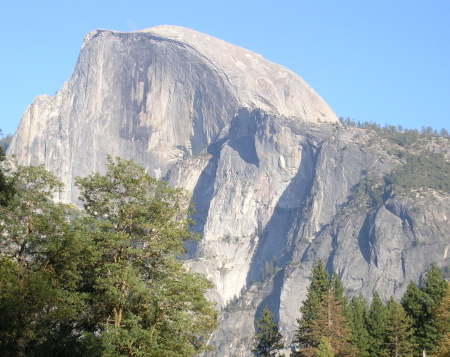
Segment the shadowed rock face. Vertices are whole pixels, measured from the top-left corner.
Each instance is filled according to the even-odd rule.
[[[442,267],[448,265],[448,256],[450,229],[450,197],[435,191],[427,197],[406,197],[394,195],[381,204],[368,204],[355,201],[352,197],[355,188],[367,174],[382,176],[398,164],[397,159],[386,155],[379,147],[369,145],[370,134],[360,129],[347,129],[334,125],[320,125],[313,123],[303,123],[257,111],[241,110],[233,120],[227,136],[208,153],[189,158],[175,165],[167,175],[172,184],[189,187],[189,182],[198,182],[192,189],[199,209],[194,218],[198,222],[196,229],[204,235],[187,264],[197,271],[204,272],[217,286],[208,296],[220,306],[228,306],[222,314],[221,329],[211,338],[216,350],[207,356],[249,356],[255,318],[259,318],[262,308],[267,305],[279,320],[282,331],[288,341],[292,340],[301,303],[305,298],[313,263],[319,257],[325,262],[329,272],[338,272],[349,296],[363,293],[369,300],[376,289],[386,301],[391,296],[401,298],[410,280],[419,282],[433,261]],[[271,264],[277,267],[271,272],[266,269]]]
[[[186,187],[192,194],[197,207],[195,228],[204,237],[198,244],[188,247],[190,258],[185,262],[188,266],[207,275],[216,285],[208,296],[222,308],[238,296],[239,302],[221,313],[221,328],[210,339],[216,348],[209,356],[250,355],[251,336],[254,331],[254,319],[267,304],[279,320],[282,331],[288,342],[293,336],[301,302],[305,298],[312,265],[318,256],[326,262],[328,270],[338,272],[350,296],[361,292],[369,298],[376,289],[384,298],[401,296],[410,280],[418,282],[433,261],[442,266],[447,265],[450,230],[450,198],[439,193],[426,197],[413,198],[393,196],[380,205],[367,206],[353,203],[351,193],[365,175],[383,175],[399,164],[397,159],[385,155],[379,147],[370,144],[369,134],[363,130],[342,128],[329,108],[301,78],[284,68],[264,60],[261,56],[194,31],[172,26],[162,26],[137,32],[126,33],[98,30],[87,35],[73,74],[54,97],[40,95],[27,109],[7,153],[14,154],[22,164],[42,164],[61,178],[67,188],[61,199],[76,201],[77,193],[73,186],[73,178],[104,169],[107,154],[133,159],[146,167],[151,176],[166,178],[172,185]]]

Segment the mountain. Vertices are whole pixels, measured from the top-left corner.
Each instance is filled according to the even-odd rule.
[[[11,145],[10,152],[16,154],[20,162],[32,164],[42,163],[61,177],[67,186],[65,199],[75,200],[79,194],[73,190],[72,177],[103,169],[107,154],[133,159],[149,167],[150,172],[161,178],[172,165],[184,157],[199,154],[211,144],[226,136],[232,120],[241,108],[259,108],[271,113],[302,118],[306,121],[337,121],[335,115],[319,96],[300,78],[283,67],[276,65],[249,51],[188,29],[170,26],[161,26],[137,32],[124,33],[102,30],[93,31],[86,36],[73,74],[54,97],[40,95],[26,111]]]
[[[412,141],[401,141],[403,133],[394,134],[378,129],[345,127],[326,104],[298,75],[249,51],[188,29],[171,26],[161,26],[128,33],[99,30],[87,34],[73,74],[54,97],[40,95],[27,109],[8,149],[23,164],[43,164],[67,185],[59,199],[76,201],[78,195],[73,178],[104,170],[107,154],[133,160],[147,167],[149,173],[191,191],[197,208],[195,229],[203,235],[201,241],[188,247],[187,266],[208,276],[216,286],[208,295],[222,309],[220,329],[210,339],[215,348],[208,356],[249,355],[255,319],[266,304],[273,311],[288,342],[292,338],[301,303],[305,297],[312,265],[317,258],[324,260],[329,271],[338,273],[350,296],[361,292],[369,298],[376,289],[386,300],[390,295],[400,298],[410,280],[419,282],[432,262],[448,269],[450,200],[446,170],[450,153],[449,138],[415,135]],[[437,163],[445,169],[435,171],[420,162]],[[415,170],[427,179],[413,179]]]

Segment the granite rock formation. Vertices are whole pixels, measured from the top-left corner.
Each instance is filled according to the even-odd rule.
[[[194,31],[172,26],[162,26],[136,32],[124,33],[102,30],[93,31],[86,36],[74,73],[54,97],[40,95],[27,110],[8,150],[23,164],[41,164],[58,175],[67,187],[59,199],[76,201],[78,195],[73,183],[74,177],[104,169],[107,154],[133,160],[144,165],[153,176],[166,179],[173,185],[186,187],[192,194],[197,207],[195,229],[203,235],[201,241],[188,247],[189,254],[186,265],[207,275],[216,286],[208,295],[222,309],[220,329],[210,338],[216,348],[209,356],[249,356],[255,319],[266,304],[279,320],[286,342],[292,337],[301,302],[305,297],[313,261],[319,257],[326,262],[328,270],[338,272],[350,296],[361,292],[369,298],[376,289],[384,298],[401,296],[410,280],[419,282],[432,262],[446,267],[450,240],[450,197],[438,192],[412,197],[393,194],[378,205],[355,201],[355,188],[368,174],[378,178],[402,163],[397,157],[387,155],[383,148],[373,143],[369,131],[341,126],[331,109],[303,80],[287,69],[267,61],[257,54]]]

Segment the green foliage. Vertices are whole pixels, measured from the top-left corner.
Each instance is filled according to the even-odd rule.
[[[377,357],[381,356],[382,351],[382,347],[386,337],[386,309],[382,302],[380,295],[376,291],[373,296],[373,299],[367,315],[367,329],[369,333],[369,349],[368,347],[369,356],[373,357]]]
[[[296,346],[297,350],[307,347],[317,348],[317,341],[311,341],[309,336],[312,330],[313,321],[317,319],[318,306],[320,305],[323,300],[324,295],[330,290],[330,280],[324,264],[319,258],[314,265],[312,271],[311,283],[308,289],[306,300],[304,300],[301,309],[300,307],[301,318],[297,319],[298,326],[299,326],[295,334],[294,343]]]
[[[401,159],[406,162],[386,176],[386,185],[391,185],[400,191],[410,191],[414,189],[428,188],[450,193],[450,162],[447,161],[442,153],[434,152],[427,150],[423,150],[416,154],[405,153]]]
[[[76,295],[66,289],[62,289],[61,283],[70,265],[78,260],[66,261],[68,251],[78,255],[71,247],[72,236],[70,227],[69,218],[73,213],[71,207],[61,204],[55,204],[51,200],[61,187],[61,183],[51,174],[44,170],[42,166],[36,167],[23,167],[10,162],[15,168],[8,177],[14,185],[14,194],[8,201],[6,206],[0,208],[1,223],[0,228],[0,269],[2,273],[0,277],[0,348],[2,355],[27,356],[39,356],[44,343],[52,338],[63,326],[70,325],[77,312]],[[73,348],[75,354],[80,352]]]
[[[0,206],[4,206],[8,204],[9,200],[13,197],[15,188],[14,187],[13,178],[7,176],[9,169],[5,167],[0,166],[0,202]],[[0,165],[5,161],[6,157],[1,146],[0,149]]]
[[[448,132],[444,127],[439,131],[430,127],[422,127],[420,132],[416,129],[405,129],[401,126],[386,125],[382,126],[374,122],[357,122],[353,119],[349,117],[346,118],[340,117],[339,120],[342,125],[352,127],[372,130],[385,137],[393,141],[397,141],[399,145],[405,146],[410,145],[420,139],[420,137],[435,137],[439,136],[444,137],[450,137]]]
[[[354,296],[350,303],[350,323],[352,334],[352,344],[357,347],[360,357],[368,357],[369,355],[368,348],[369,350],[369,334],[367,330],[366,313],[367,315],[367,305],[366,300],[361,293],[358,297]]]
[[[348,325],[345,309],[347,302],[343,294],[343,287],[337,275],[333,275],[331,281],[329,278],[322,261],[318,260],[313,268],[313,274],[311,283],[308,289],[307,298],[303,303],[301,310],[302,316],[298,321],[299,326],[293,341],[296,347],[296,356],[314,356],[317,352],[321,339],[325,336],[332,349],[333,353],[342,356],[351,356],[356,352],[350,342],[351,336],[351,332]]]
[[[273,260],[267,261],[266,260],[261,276],[261,281],[265,281],[264,280],[269,278],[276,274],[277,271],[277,269],[278,271],[276,258],[271,259]]]
[[[443,277],[441,272],[435,264],[432,264],[425,277],[421,288],[419,289],[412,281],[408,286],[407,290],[402,298],[402,304],[407,314],[412,320],[414,331],[413,339],[419,347],[419,350],[433,351],[436,345],[436,341],[442,338],[442,332],[439,331],[433,318],[433,312],[444,297],[447,287],[447,283]]]
[[[339,274],[333,273],[330,283],[330,287],[335,299],[339,302],[343,309],[344,313],[347,318],[350,318],[351,313],[350,315],[349,304],[348,299],[344,296],[345,291],[344,287],[338,275]]]
[[[319,342],[317,349],[314,355],[314,357],[334,357],[334,354],[330,344],[328,340],[324,337],[322,337]]]
[[[386,310],[387,314],[386,323],[386,335],[383,347],[382,355],[387,357],[390,356],[414,356],[417,348],[412,338],[413,332],[412,323],[411,319],[407,316],[405,311],[400,303],[396,301],[391,297],[387,303]]]
[[[205,350],[207,338],[217,323],[216,312],[204,294],[212,285],[204,276],[187,271],[178,258],[184,251],[184,242],[195,237],[189,229],[192,223],[188,218],[192,211],[187,192],[169,186],[146,175],[144,169],[130,161],[109,159],[107,175],[95,174],[77,181],[87,210],[83,213],[74,211],[72,207],[51,201],[61,189],[61,183],[41,167],[24,167],[13,164],[8,177],[14,185],[14,194],[0,210],[2,221],[0,227],[0,355],[7,356],[193,356]]]
[[[189,356],[204,351],[206,347],[206,339],[216,326],[216,314],[211,303],[203,295],[212,285],[205,277],[187,271],[178,258],[184,251],[184,243],[195,237],[189,229],[193,222],[188,218],[192,211],[188,194],[183,190],[170,188],[166,183],[154,179],[147,175],[142,167],[130,161],[108,159],[108,170],[106,175],[95,174],[77,181],[87,216],[83,221],[85,229],[84,234],[91,238],[98,256],[92,283],[91,304],[96,307],[95,312],[96,328],[101,330],[110,355],[133,356],[139,353],[148,356]]]
[[[450,137],[446,128],[438,132],[429,127],[423,127],[421,133],[416,129],[406,129],[389,125],[382,127],[375,123],[357,123],[349,118],[345,119],[341,118],[341,124],[366,129],[370,136],[369,145],[375,145],[382,150],[382,154],[386,154],[397,159],[401,163],[386,175],[380,178],[376,172],[365,175],[353,192],[352,199],[361,198],[370,206],[381,206],[392,193],[411,194],[425,194],[427,189],[438,190],[443,192],[450,193],[450,162],[444,157],[443,152],[448,152]]]
[[[422,327],[418,329],[419,335],[419,343],[421,347],[427,351],[432,351],[435,347],[435,342],[441,338],[442,338],[442,334],[438,330],[435,325],[433,319],[433,310],[439,305],[445,294],[447,287],[447,282],[443,279],[442,274],[438,267],[434,264],[432,264],[425,277],[421,289],[423,300],[422,308],[423,310],[423,316]]]
[[[252,352],[254,356],[263,357],[270,357],[274,356],[278,353],[280,349],[284,348],[284,344],[282,341],[282,336],[279,331],[278,324],[273,319],[273,315],[267,306],[263,309],[261,318],[256,322],[256,331],[253,337],[254,342],[253,345]]]
[[[448,283],[444,296],[438,305],[433,312],[433,320],[437,329],[443,336],[437,341],[437,348],[433,356],[441,357],[445,357],[450,355],[450,283]]]

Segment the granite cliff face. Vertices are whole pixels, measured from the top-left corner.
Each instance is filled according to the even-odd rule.
[[[432,262],[448,267],[450,197],[435,190],[412,197],[394,194],[375,204],[355,197],[355,189],[368,177],[381,177],[402,163],[401,159],[386,152],[366,130],[342,127],[323,100],[299,77],[251,52],[191,30],[168,25],[131,33],[123,33],[101,30],[88,33],[72,77],[54,97],[40,96],[28,107],[7,153],[16,155],[21,164],[44,164],[67,184],[66,194],[60,199],[77,200],[72,178],[103,169],[107,154],[133,159],[147,167],[150,174],[191,190],[197,208],[195,229],[202,234],[202,241],[189,248],[188,266],[207,275],[216,286],[208,295],[222,308],[220,329],[210,339],[216,349],[209,356],[249,356],[255,318],[267,304],[278,318],[286,341],[290,341],[295,328],[301,302],[305,297],[312,265],[318,256],[325,261],[330,272],[337,271],[350,295],[362,293],[369,297],[375,289],[385,298],[402,295],[409,281],[419,281]]]
[[[249,51],[188,29],[170,26],[161,26],[137,32],[123,33],[101,30],[93,31],[86,36],[74,73],[55,96],[39,96],[26,111],[11,145],[10,152],[16,154],[20,162],[34,164],[41,163],[64,179],[67,187],[65,199],[76,200],[78,193],[73,191],[72,177],[103,169],[106,155],[132,158],[148,167],[150,172],[158,177],[163,176],[169,167],[184,157],[198,154],[227,133],[232,119],[240,108],[260,108],[270,113],[299,117],[306,121],[337,121],[335,115],[319,96],[300,78],[283,67],[276,65]]]

